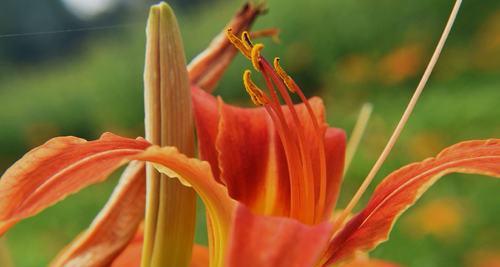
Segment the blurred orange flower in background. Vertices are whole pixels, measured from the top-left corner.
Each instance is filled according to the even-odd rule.
[[[464,218],[464,214],[469,214],[465,209],[464,205],[458,199],[448,198],[437,198],[439,199],[432,200],[417,208],[404,221],[406,231],[409,235],[415,238],[420,238],[426,235],[431,235],[441,240],[447,241],[460,235],[463,226]]]
[[[471,253],[466,256],[465,261],[467,267],[500,267],[500,250],[478,250],[480,251],[475,251]]]
[[[475,41],[478,48],[480,49],[475,49],[473,55],[474,61],[477,66],[482,69],[492,69],[500,67],[500,11],[497,11],[485,20],[480,29],[480,31]]]
[[[400,47],[382,57],[382,58],[378,64],[378,73],[384,83],[389,84],[393,84],[401,82],[416,75],[422,65],[423,48],[418,44],[408,44]]]

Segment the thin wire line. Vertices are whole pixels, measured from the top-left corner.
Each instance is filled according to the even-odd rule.
[[[76,32],[93,31],[106,30],[120,28],[125,28],[135,26],[142,25],[142,23],[131,23],[127,24],[121,24],[106,26],[87,27],[71,29],[67,29],[50,31],[32,32],[22,33],[0,34],[0,39],[11,38],[23,37],[43,35],[59,34],[63,33]]]

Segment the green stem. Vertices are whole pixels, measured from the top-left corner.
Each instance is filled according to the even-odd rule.
[[[154,245],[158,214],[159,198],[160,179],[160,175],[153,166],[148,164],[147,169],[147,189],[146,210],[144,232],[143,250],[142,251],[141,266],[145,267],[150,266]]]
[[[12,261],[10,253],[8,247],[5,237],[1,237],[3,238],[0,238],[0,266],[6,267],[10,267],[14,266]]]
[[[156,232],[154,248],[150,266],[189,266],[191,259],[191,252],[194,235],[190,230],[194,229],[195,225],[196,211],[195,213],[196,203],[195,194],[193,190],[184,186],[177,180],[162,175],[160,190],[160,197]],[[179,242],[170,242],[175,239]],[[169,265],[163,265],[168,262]]]

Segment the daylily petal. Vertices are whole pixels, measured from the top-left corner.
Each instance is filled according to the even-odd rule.
[[[280,204],[284,205],[283,211],[288,209],[288,176],[286,161],[277,155],[283,155],[283,148],[273,129],[271,121],[263,108],[250,109],[231,106],[219,101],[220,113],[219,129],[215,145],[219,155],[220,178],[227,187],[231,197],[247,205],[253,209],[262,211],[265,205],[266,189],[271,190],[276,189],[277,198],[283,200]]]
[[[0,235],[18,221],[24,218],[32,216],[61,200],[70,194],[74,193],[87,186],[104,180],[114,170],[125,163],[124,158],[141,152],[151,144],[142,139],[129,139],[106,133],[98,140],[88,142],[82,139],[74,137],[60,137],[52,139],[43,145],[33,149],[6,171],[0,180]]]
[[[193,109],[196,126],[197,137],[198,141],[198,152],[201,159],[208,161],[212,167],[212,171],[215,179],[220,182],[220,174],[217,151],[216,152],[215,145],[218,131],[219,119],[219,114],[217,101],[215,97],[197,87],[192,87],[191,93],[193,104]]]
[[[207,247],[195,244],[193,247],[193,252],[190,267],[208,267],[209,265],[209,256],[208,249]]]
[[[235,202],[227,196],[226,188],[222,185],[216,182],[211,173],[211,168],[208,163],[194,158],[190,158],[181,153],[174,147],[165,147],[161,148],[156,146],[152,146],[144,152],[133,157],[133,159],[141,160],[155,163],[155,168],[172,178],[178,178],[185,186],[192,186],[194,190],[198,193],[207,206],[209,213],[213,212],[220,219],[230,222]]]
[[[255,215],[247,208],[242,205],[238,205],[235,213],[228,256],[228,266],[233,267],[257,266],[262,267],[300,267],[315,266],[319,258],[326,247],[331,233],[331,225],[327,222],[313,226],[303,224],[293,219],[278,217]]]
[[[110,134],[104,134],[99,140],[89,141],[73,137],[59,137],[50,140],[45,144],[31,151],[9,169],[0,182],[0,216],[1,222],[0,229],[4,232],[17,221],[33,215],[67,196],[90,184],[103,180],[113,171],[120,166],[132,160],[148,161],[154,163],[156,168],[170,177],[178,178],[183,184],[190,186],[199,194],[206,206],[210,223],[214,232],[212,233],[211,260],[215,266],[223,265],[223,257],[227,243],[230,224],[235,202],[228,195],[224,186],[216,182],[212,175],[209,163],[188,157],[180,153],[176,148],[170,147],[161,148],[153,146],[146,150],[151,145],[143,139],[129,139]]]
[[[342,181],[344,164],[346,147],[346,134],[342,129],[334,128],[327,128],[325,135],[326,163],[327,167],[327,182],[325,207],[323,217],[325,219],[331,217],[337,201]]]
[[[427,159],[421,162],[408,165],[394,172],[385,178],[377,187],[366,207],[349,221],[333,240],[326,255],[328,265],[350,256],[357,250],[369,250],[386,240],[394,223],[398,216],[414,203],[436,180],[445,175],[454,172],[486,175],[500,177],[500,138],[492,140],[480,140],[463,142],[450,147],[441,152],[437,157]]]
[[[137,234],[131,241],[128,245],[112,262],[111,267],[137,267],[141,265],[141,258],[143,242],[143,231]]]
[[[210,164],[207,162],[188,157],[182,154],[174,147],[165,147],[161,148],[154,146],[139,155],[132,158],[155,163],[155,167],[161,172],[172,178],[177,178],[184,184],[192,187],[198,194],[204,203],[208,214],[208,223],[211,227],[210,252],[210,261],[213,266],[221,266],[224,260],[223,256],[226,250],[226,248],[232,215],[236,202],[230,198],[225,187],[219,183],[217,183],[213,177]]]
[[[272,121],[264,108],[241,108],[228,105],[197,88],[193,88],[193,99],[199,142],[200,157],[210,162],[216,179],[227,186],[230,196],[246,205],[261,214],[288,215],[290,206],[290,188],[288,167],[283,147]],[[331,208],[337,197],[342,173],[345,144],[345,136],[342,130],[333,128],[326,128],[323,103],[318,97],[309,100],[322,131],[326,131],[325,140],[325,147],[327,162],[326,206]],[[312,138],[316,133],[304,104],[294,105],[303,127],[305,136]],[[317,142],[310,142],[309,152],[314,164],[318,164],[317,156],[319,148]],[[292,116],[288,108],[283,108],[285,119],[291,123]],[[331,209],[324,212],[331,215]],[[319,177],[317,171],[314,176]],[[315,181],[317,187],[319,182]]]
[[[133,162],[127,168],[122,175],[119,182],[105,207],[94,220],[89,229],[80,235],[69,245],[61,252],[51,264],[51,266],[108,266],[111,261],[120,253],[134,235],[138,226],[144,217],[145,199],[145,170],[144,163],[140,162]]]

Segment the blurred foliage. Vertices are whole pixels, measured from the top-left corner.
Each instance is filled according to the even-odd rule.
[[[359,108],[365,101],[373,102],[375,109],[364,139],[347,175],[340,202],[342,208],[364,177],[380,152],[405,106],[432,52],[452,5],[450,0],[393,1],[310,0],[304,1],[268,0],[269,14],[260,19],[254,28],[279,27],[281,43],[264,40],[266,47],[263,53],[269,57],[281,56],[282,63],[308,95],[319,94],[324,98],[331,123],[349,132],[354,124]],[[143,134],[142,70],[143,66],[145,9],[137,8],[119,13],[116,22],[130,24],[125,28],[83,32],[72,37],[72,33],[5,38],[0,39],[0,169],[4,170],[29,149],[56,135],[73,135],[94,139],[105,130],[132,137]],[[500,2],[493,0],[475,1],[465,0],[454,29],[428,86],[399,142],[381,171],[378,180],[399,166],[434,155],[445,147],[462,140],[499,137],[500,63]],[[391,260],[409,266],[494,266],[485,264],[497,262],[500,245],[499,182],[478,176],[451,175],[438,183],[396,225],[390,241],[383,244],[371,254],[375,257]],[[102,184],[87,189],[33,218],[20,223],[6,236],[11,253],[17,266],[39,266],[45,264],[78,233],[87,226],[106,200],[116,182],[114,178]],[[243,2],[239,1],[197,1],[197,5],[184,8],[178,13],[188,59],[203,49]],[[241,71],[252,66],[240,55],[231,66],[217,90],[227,102],[250,105],[241,84]],[[53,30],[53,24],[45,19],[50,17],[65,28],[80,27],[56,13],[57,3],[34,24],[38,24],[34,31]],[[32,59],[33,55],[18,43],[32,43],[32,49],[38,49],[51,39],[52,54],[37,60],[22,60],[22,56]],[[30,31],[3,15],[0,19],[0,34]],[[455,227],[455,231],[444,238],[434,231],[440,227]],[[198,241],[206,244],[201,208]],[[68,38],[73,38],[76,46],[64,53]],[[21,57],[13,56],[6,47],[15,47]],[[6,1],[1,7],[14,7],[14,1]],[[432,213],[440,213],[448,222],[437,219]]]

